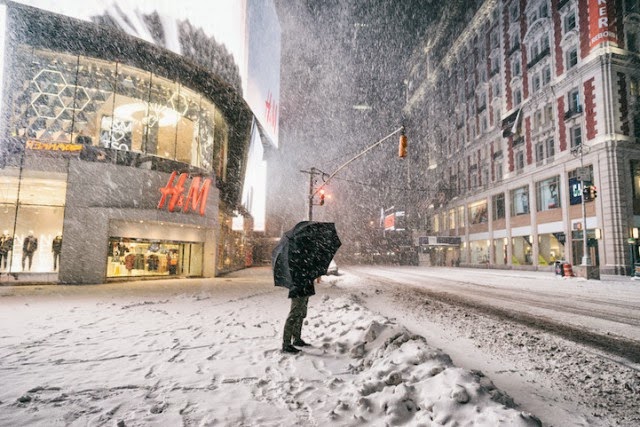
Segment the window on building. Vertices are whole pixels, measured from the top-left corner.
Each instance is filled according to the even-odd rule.
[[[626,40],[627,48],[628,50],[636,53],[640,53],[639,31],[628,31],[626,34]]]
[[[541,127],[542,123],[542,111],[540,110],[536,110],[534,113],[534,126],[533,124],[534,129],[537,129]]]
[[[536,198],[537,210],[538,212],[558,208],[560,207],[560,176],[555,176],[553,177],[536,183]]]
[[[492,216],[493,220],[504,219],[506,215],[505,202],[505,196],[503,192],[492,197]]]
[[[538,92],[541,88],[541,81],[540,74],[537,73],[532,76],[532,80],[531,87],[533,93],[534,93]]]
[[[519,42],[519,36],[517,32],[513,32],[510,39],[510,49],[514,50],[518,48],[520,43]]]
[[[580,110],[580,95],[579,90],[576,88],[570,91],[568,95],[568,104],[570,111],[577,112],[581,111]]]
[[[496,80],[493,86],[493,96],[495,97],[499,97],[501,92],[501,88],[499,80]]]
[[[549,123],[553,122],[553,108],[552,104],[547,104],[545,107],[545,123]]]
[[[555,141],[553,138],[549,138],[546,143],[547,155],[548,158],[550,158],[554,156],[555,154]]]
[[[524,158],[524,152],[522,151],[518,151],[515,155],[515,164],[516,170],[521,171],[523,170],[525,165]]]
[[[518,20],[519,16],[519,3],[516,1],[511,4],[509,11],[510,20],[513,22]]]
[[[578,61],[578,52],[576,47],[571,47],[567,52],[566,57],[566,61],[567,69],[573,68],[573,67],[577,65]]]
[[[547,64],[543,69],[542,72],[542,84],[545,86],[549,84],[551,80],[551,66]]]
[[[518,88],[514,90],[513,95],[514,102],[514,106],[521,104],[522,100],[522,93],[520,88]]]
[[[460,206],[459,208],[458,206],[458,215],[457,222],[459,226],[459,227],[463,227],[466,225],[464,215],[465,210],[464,206]]]
[[[538,163],[543,161],[545,157],[545,146],[543,142],[539,142],[535,145],[535,149],[536,161]]]
[[[499,43],[499,38],[497,30],[495,30],[491,33],[490,38],[490,43],[492,48],[494,48],[498,47]]]
[[[521,68],[520,59],[521,58],[517,57],[512,61],[512,71],[513,77],[520,76],[521,74]]]
[[[640,1],[636,0],[624,0],[624,9],[627,14],[633,13],[637,13],[640,14]]]
[[[576,14],[575,10],[573,10],[567,14],[564,19],[564,32],[566,33],[576,28]]]
[[[501,181],[503,177],[503,169],[502,160],[501,158],[495,161],[494,162],[494,171],[495,181]]]
[[[529,190],[528,186],[524,186],[510,191],[511,211],[511,216],[523,215],[524,214],[529,214],[530,211],[529,206]]]
[[[531,44],[530,51],[530,60],[534,60],[540,53],[540,49],[539,46],[537,42],[535,42]]]
[[[541,5],[539,6],[538,11],[538,16],[541,18],[545,18],[549,16],[548,11],[548,5],[546,1],[543,1]]]
[[[487,202],[485,201],[481,201],[469,205],[469,224],[478,224],[487,223],[488,219]]]
[[[570,139],[571,147],[572,149],[577,147],[581,145],[582,143],[582,137],[581,128],[578,124],[578,126],[575,126],[570,129]]]

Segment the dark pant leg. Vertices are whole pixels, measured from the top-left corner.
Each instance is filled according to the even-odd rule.
[[[283,337],[283,345],[290,345],[292,337],[297,331],[298,320],[300,323],[300,329],[303,320],[306,315],[306,308],[308,297],[302,297],[298,298],[292,298],[290,311],[285,323]]]
[[[300,314],[297,318],[293,330],[293,336],[294,340],[296,339],[301,340],[301,329],[307,314],[308,302],[308,297],[303,297],[303,304],[300,310]]]
[[[53,257],[53,269],[56,270],[57,270],[57,264],[59,259],[60,253],[56,252],[54,252]]]

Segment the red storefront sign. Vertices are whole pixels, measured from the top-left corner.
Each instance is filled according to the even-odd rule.
[[[200,177],[193,177],[185,197],[185,185],[189,175],[186,173],[181,173],[178,177],[178,173],[174,171],[171,175],[166,186],[160,189],[162,196],[158,205],[158,209],[162,209],[167,203],[167,208],[171,213],[177,208],[185,213],[191,210],[195,212],[199,210],[200,215],[204,215],[206,210],[206,204],[212,179],[208,178],[204,179]]]
[[[594,48],[598,45],[604,42],[608,42],[617,43],[615,9],[614,0],[589,0],[589,31],[590,49]]]

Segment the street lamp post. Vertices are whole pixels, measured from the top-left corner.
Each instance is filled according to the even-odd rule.
[[[319,192],[344,168],[371,150],[384,142],[394,135],[400,132],[401,133],[400,142],[400,157],[406,156],[407,139],[404,133],[404,126],[402,126],[385,137],[373,144],[344,163],[340,166],[331,174],[327,174],[312,166],[308,171],[303,170],[299,171],[310,175],[308,202],[308,220],[313,221],[313,215],[314,197]],[[323,184],[317,188],[315,188],[315,175],[328,175],[326,181],[323,177]]]
[[[586,266],[591,266],[591,259],[588,252],[587,235],[586,210],[585,197],[585,184],[584,184],[586,172],[584,168],[583,156],[584,154],[584,148],[582,144],[580,144],[571,151],[574,156],[580,155],[580,170],[579,177],[581,196],[582,224],[583,252],[581,265]]]

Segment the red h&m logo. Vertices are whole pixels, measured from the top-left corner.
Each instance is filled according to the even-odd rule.
[[[271,126],[274,131],[277,131],[278,121],[278,104],[273,98],[271,91],[269,91],[267,98],[265,101],[265,110],[266,122]]]
[[[206,208],[206,204],[211,183],[211,179],[207,178],[202,181],[202,186],[200,177],[194,177],[191,182],[189,189],[185,198],[184,193],[186,189],[185,184],[188,178],[188,173],[181,173],[177,179],[178,173],[174,171],[171,175],[166,186],[160,189],[162,196],[158,205],[158,209],[162,209],[167,202],[167,209],[173,213],[176,207],[186,213],[190,210],[197,211],[199,205],[199,213],[204,216]]]

